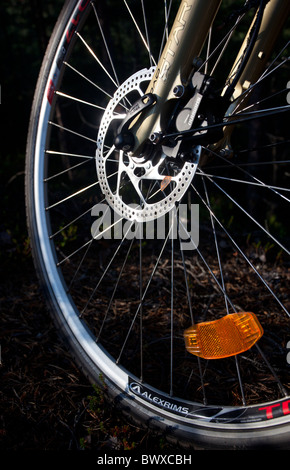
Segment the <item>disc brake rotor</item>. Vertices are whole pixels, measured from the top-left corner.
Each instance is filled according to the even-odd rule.
[[[105,198],[108,203],[118,215],[127,219],[142,222],[153,220],[169,212],[182,197],[187,190],[196,171],[200,153],[199,145],[194,150],[194,159],[184,163],[177,168],[163,151],[161,146],[156,152],[154,159],[148,159],[141,155],[135,155],[123,150],[117,150],[114,145],[114,140],[116,129],[125,117],[127,112],[135,101],[144,95],[148,84],[154,74],[155,66],[148,69],[144,69],[132,75],[117,89],[113,97],[109,102],[102,118],[98,134],[96,156],[96,166],[100,187]]]

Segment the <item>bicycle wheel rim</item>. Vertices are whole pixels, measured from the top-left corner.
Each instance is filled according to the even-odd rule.
[[[212,430],[235,431],[249,435],[249,425],[253,431],[269,429],[272,433],[277,424],[284,426],[288,421],[288,407],[289,401],[287,396],[267,402],[263,401],[258,405],[240,405],[236,406],[220,405],[205,405],[201,402],[189,400],[179,395],[175,397],[172,393],[148,384],[136,374],[131,372],[112,357],[111,353],[105,350],[103,346],[96,342],[96,337],[89,331],[87,323],[83,317],[79,318],[81,309],[76,307],[72,299],[72,292],[67,293],[68,284],[63,281],[66,275],[57,264],[60,260],[56,261],[56,254],[49,215],[49,211],[44,209],[49,206],[43,176],[46,172],[46,159],[36,157],[33,164],[34,181],[33,194],[28,204],[33,205],[33,226],[38,239],[36,251],[36,256],[41,264],[41,272],[50,291],[50,297],[55,309],[57,308],[66,326],[87,358],[107,380],[123,393],[127,393],[128,398],[141,405],[154,415],[163,416],[165,420],[170,420],[184,429],[189,428]],[[58,67],[59,57],[63,57],[63,46],[67,39],[68,29],[72,24],[72,18],[76,18],[85,2],[76,2],[74,10],[69,14],[67,22],[62,31],[61,38],[57,38],[58,45],[47,70],[47,81],[44,90],[42,84],[41,98],[42,102],[39,115],[39,121],[35,138],[35,155],[40,156],[44,154],[42,149],[48,149],[47,144],[50,131],[47,124],[51,118],[51,104],[46,97],[56,96],[50,93],[58,89],[58,80],[51,81],[51,77],[58,77],[62,79],[62,72]],[[205,191],[202,201],[208,204]],[[85,21],[85,14],[81,18]],[[64,60],[68,60],[67,54]]]

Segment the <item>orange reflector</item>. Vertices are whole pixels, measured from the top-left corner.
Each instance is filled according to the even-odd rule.
[[[248,312],[241,312],[227,315],[218,320],[200,323],[189,327],[184,333],[186,348],[191,354],[207,359],[214,359],[223,358],[239,354],[251,348],[263,334],[263,330],[255,314]]]
[[[171,182],[172,178],[171,176],[165,176],[161,182],[160,187],[162,192],[163,190],[164,192],[164,190],[168,185]]]

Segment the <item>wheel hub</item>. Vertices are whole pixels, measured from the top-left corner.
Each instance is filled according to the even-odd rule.
[[[120,127],[120,123],[126,120],[134,102],[144,95],[146,88],[154,73],[155,67],[144,69],[134,74],[125,81],[117,90],[107,106],[100,124],[97,142],[96,161],[96,167],[101,189],[108,203],[118,215],[127,219],[142,222],[153,220],[172,210],[176,203],[180,201],[190,185],[196,171],[201,149],[199,145],[193,148],[191,160],[184,162],[170,159],[161,146],[148,141],[147,150],[142,154],[136,155],[126,149],[126,145],[120,145],[121,148],[116,148],[116,136]]]

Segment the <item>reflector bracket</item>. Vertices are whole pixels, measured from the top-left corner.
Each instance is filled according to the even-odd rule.
[[[207,359],[218,359],[233,356],[241,353],[251,348],[263,334],[263,330],[255,314],[250,312],[240,312],[227,315],[217,320],[206,322],[198,323],[185,330],[184,334],[186,349],[192,354]]]

